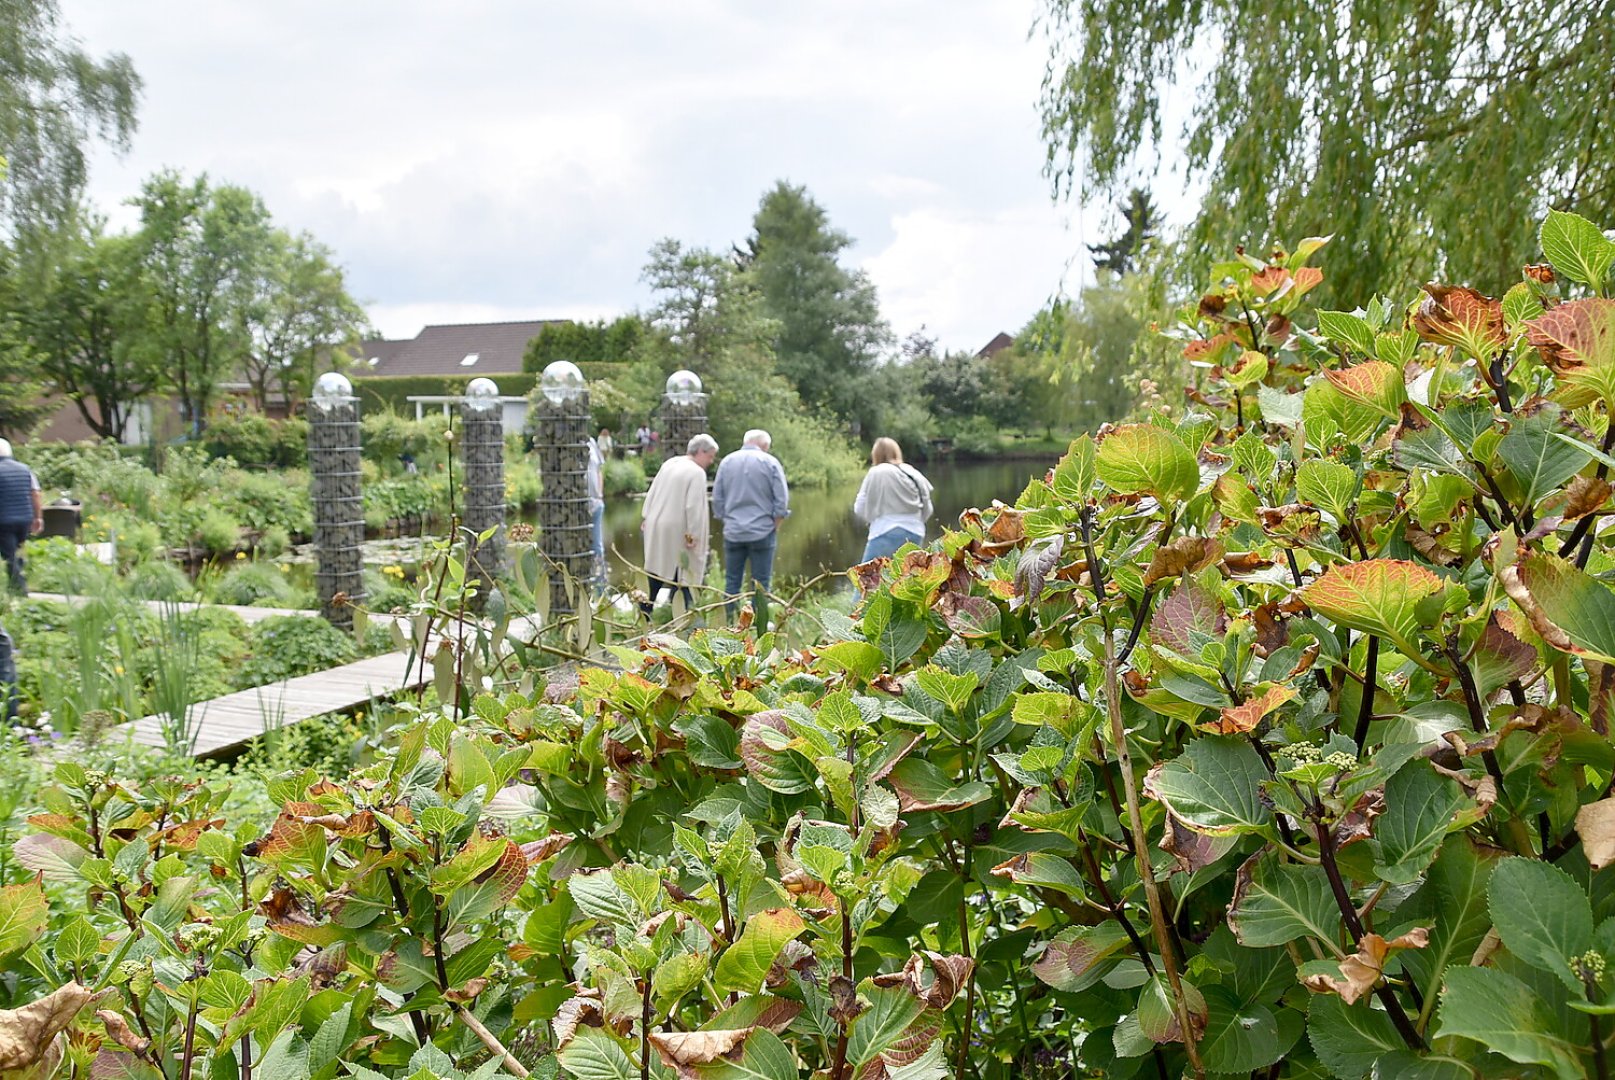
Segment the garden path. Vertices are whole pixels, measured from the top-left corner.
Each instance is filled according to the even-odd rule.
[[[406,690],[418,689],[432,674],[430,665],[412,664],[410,650],[398,650],[315,673],[228,694],[193,705],[192,721],[196,735],[191,756],[208,757],[234,749],[264,734],[266,729],[282,727],[319,715],[347,710]],[[164,747],[163,718],[153,714],[110,730],[105,737],[114,740],[124,735],[134,744]],[[318,617],[317,610],[178,603],[184,611],[210,606],[232,611],[249,624],[280,615]],[[543,621],[537,614],[512,618],[508,632],[535,636]],[[84,597],[34,592],[32,598],[73,604],[86,602]],[[390,619],[409,629],[407,617],[370,615],[371,620]],[[163,609],[165,601],[143,601],[154,609]],[[458,629],[462,634],[474,624],[468,622]]]

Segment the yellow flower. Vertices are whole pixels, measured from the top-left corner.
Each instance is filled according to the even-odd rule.
[[[115,665],[114,670],[115,674],[121,676],[125,673],[125,669],[120,665]]]
[[[238,551],[235,555],[235,560],[243,560],[247,557],[246,552],[242,551]]]

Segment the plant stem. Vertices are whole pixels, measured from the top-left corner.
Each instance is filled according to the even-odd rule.
[[[1106,708],[1113,742],[1121,771],[1139,875],[1144,887],[1155,938],[1166,972],[1191,1069],[1196,1077],[1203,1080],[1205,1073],[1199,1054],[1187,1000],[1183,992],[1176,959],[1152,866],[1120,707],[1118,666],[1113,639],[1107,632],[1104,636]]]
[[[1091,881],[1114,918],[1118,921],[1132,945],[1146,971],[1151,975],[1157,974],[1155,965],[1147,947],[1102,878],[1097,860],[1083,835],[1082,851],[1085,864]]]
[[[1361,693],[1361,701],[1354,735],[1354,739],[1360,754],[1364,749],[1370,723],[1372,719],[1377,676],[1377,667],[1379,648],[1379,638],[1371,634],[1367,640],[1365,670]]]
[[[395,869],[389,866],[386,873],[399,918],[402,923],[409,922],[409,907]],[[410,1010],[411,1022],[419,1044],[423,1046],[429,1041],[430,1033],[424,1012],[418,1008]],[[385,826],[378,823],[378,832],[383,853],[387,854],[391,852],[390,834]]]
[[[502,1059],[503,1069],[520,1078],[530,1077],[530,1073],[510,1052],[492,1032],[465,1007],[461,1007],[458,1011],[459,1018],[473,1032],[489,1051]]]
[[[721,913],[723,932],[726,943],[733,943],[735,932],[726,890],[726,885],[722,874],[716,874],[717,890]]]
[[[640,1076],[641,1080],[649,1080],[650,1070],[650,1048],[649,1037],[652,1020],[651,988],[652,982],[648,972],[643,981],[641,1012],[641,1045]]]
[[[180,1080],[190,1080],[194,1062],[195,1038],[199,1001],[199,997],[194,997],[190,1005],[185,1031],[180,1076]]]
[[[1359,948],[1364,931],[1363,925],[1342,879],[1336,858],[1336,852],[1329,824],[1323,820],[1321,806],[1315,808],[1315,828],[1320,850],[1320,857],[1334,897],[1352,941],[1354,949]],[[1425,1050],[1425,1044],[1391,987],[1381,981],[1375,991],[1397,1031],[1412,1050]]]
[[[853,937],[849,910],[845,900],[840,900],[841,920],[842,977],[849,985],[853,985],[853,970],[852,955]],[[829,1080],[845,1080],[850,1020],[838,1016],[837,1021],[840,1028]]]
[[[956,1076],[965,1076],[969,1060],[970,1037],[973,1030],[975,966],[973,964],[965,986],[965,1012],[961,1029]],[[961,938],[961,953],[968,959],[974,959],[971,948],[966,889],[962,887],[958,907],[959,927]],[[968,835],[965,841],[962,885],[968,887],[972,872],[973,850]]]

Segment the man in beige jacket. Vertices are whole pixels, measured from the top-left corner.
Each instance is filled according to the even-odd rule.
[[[687,609],[694,604],[689,585],[702,582],[709,550],[710,528],[706,474],[718,454],[718,444],[709,434],[699,434],[689,441],[686,455],[667,459],[658,471],[643,503],[643,528],[649,602],[641,607],[648,616],[663,589],[681,589]]]

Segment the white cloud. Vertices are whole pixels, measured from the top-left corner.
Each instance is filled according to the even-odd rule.
[[[929,208],[902,214],[895,219],[895,238],[886,248],[867,259],[863,265],[879,288],[884,311],[900,336],[923,326],[947,348],[975,350],[1001,331],[1014,333],[1046,299],[1060,290],[1074,246],[1073,238],[1050,208],[1034,204],[984,214]]]
[[[499,0],[278,0],[272,4],[224,0],[75,0],[65,15],[93,51],[127,51],[148,85],[133,153],[121,161],[102,155],[92,176],[92,196],[109,210],[165,165],[257,189],[282,225],[314,232],[349,270],[351,288],[390,336],[410,336],[425,321],[613,314],[647,302],[639,274],[648,247],[662,235],[722,250],[744,238],[760,195],[780,178],[805,185],[856,243],[848,258],[872,272],[893,328],[902,334],[924,323],[956,348],[1022,323],[1057,287],[1080,238],[1063,229],[1071,210],[1049,205],[1036,103],[1044,62],[1042,44],[1027,39],[1037,0],[982,4],[966,0],[824,0],[792,7],[731,0],[621,0],[586,6]]]

